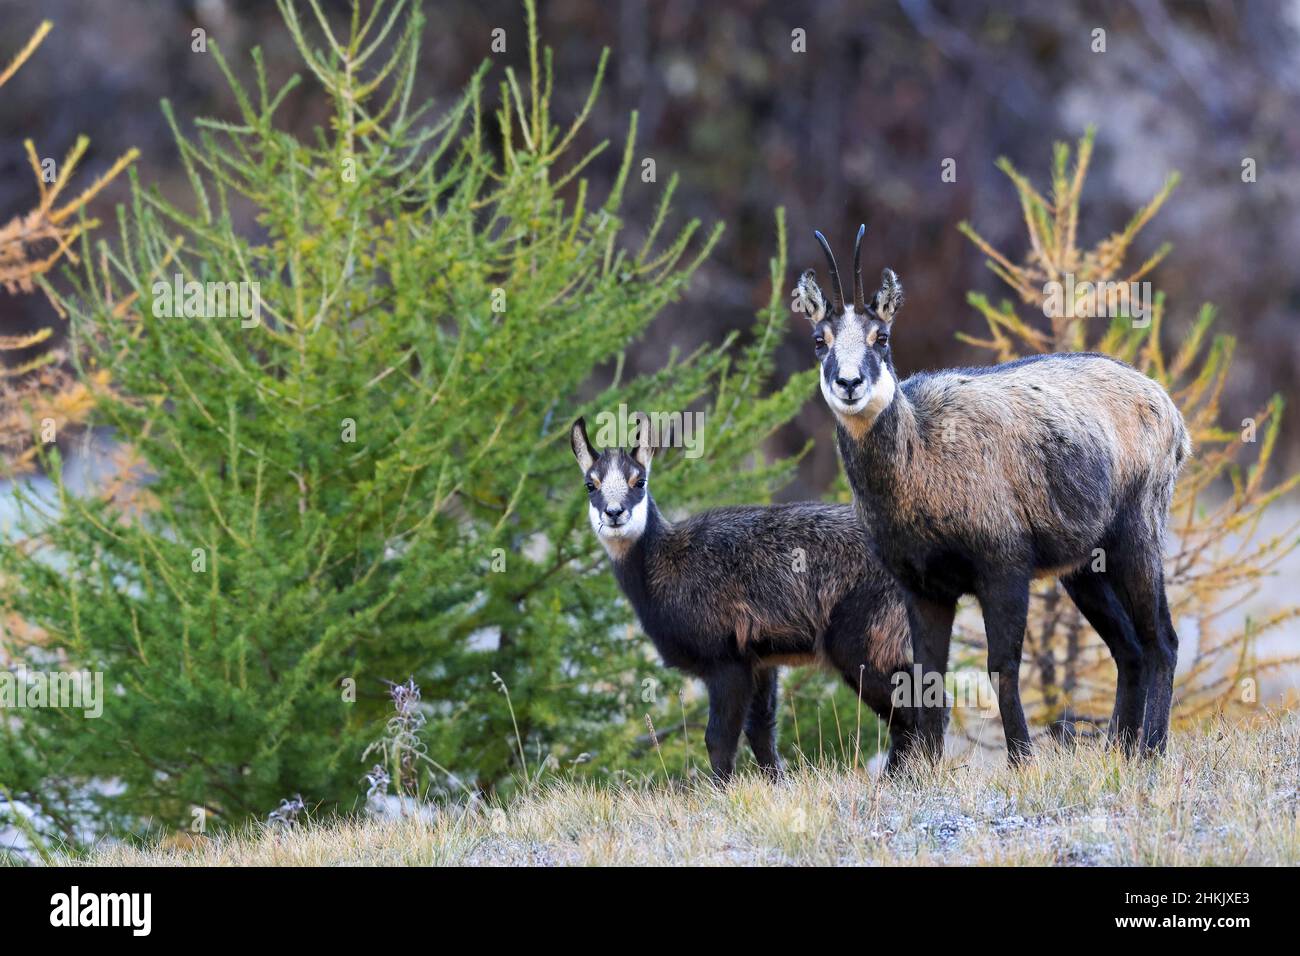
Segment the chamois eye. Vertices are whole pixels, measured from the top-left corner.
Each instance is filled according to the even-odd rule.
[[[814,339],[815,345],[816,350],[822,350],[826,348],[826,344],[824,339],[821,335],[817,335]]]
[[[585,483],[588,492],[594,492],[596,489],[596,485],[592,480],[588,479]]]
[[[643,480],[643,476],[639,473],[635,473],[630,477],[628,484],[630,488],[636,488],[640,486]]]
[[[887,344],[889,340],[889,333],[882,330],[877,333],[876,344],[883,346]]]

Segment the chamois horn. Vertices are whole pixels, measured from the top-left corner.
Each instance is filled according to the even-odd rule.
[[[832,286],[832,305],[833,313],[838,315],[844,313],[844,298],[842,285],[833,253],[824,235],[819,231],[815,231],[814,235],[820,244],[827,259]]]
[[[865,224],[861,224],[857,233],[854,249],[854,310],[859,315],[866,315],[866,306],[861,271],[860,257],[862,240],[865,233]]]

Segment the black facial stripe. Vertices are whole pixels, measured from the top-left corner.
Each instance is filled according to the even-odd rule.
[[[879,355],[872,349],[868,349],[865,354],[862,374],[867,383],[874,384],[880,376],[881,366]]]
[[[823,367],[827,382],[833,383],[838,376],[839,366],[835,351],[831,349],[823,362]]]

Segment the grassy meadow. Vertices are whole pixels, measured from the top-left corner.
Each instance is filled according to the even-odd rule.
[[[797,766],[775,785],[755,775],[743,775],[725,789],[651,780],[615,788],[557,782],[539,784],[504,806],[462,804],[436,812],[414,807],[404,816],[307,820],[286,829],[264,827],[213,837],[174,838],[151,848],[100,846],[87,857],[57,861],[110,865],[294,866],[341,865],[450,865],[454,866],[679,865],[1294,865],[1300,862],[1300,717],[1294,714],[1264,714],[1245,724],[1214,721],[1176,733],[1165,760],[1129,761],[1093,742],[1068,750],[1040,741],[1035,761],[1019,771],[995,761],[952,759],[896,779],[882,779],[868,771]]]

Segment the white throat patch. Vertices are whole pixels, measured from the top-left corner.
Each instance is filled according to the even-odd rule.
[[[880,373],[871,390],[854,405],[848,406],[832,392],[821,376],[821,388],[824,398],[839,422],[856,439],[867,433],[880,415],[893,402],[896,392],[896,381],[889,367],[882,363]]]
[[[624,524],[617,526],[608,525],[604,514],[593,505],[589,505],[589,521],[611,558],[620,559],[626,552],[644,533],[648,511],[648,495],[643,497],[631,510],[628,520]]]
[[[861,414],[872,424],[882,411],[883,412],[894,399],[896,388],[895,378],[887,365],[881,364],[881,373],[874,384],[866,405]]]

